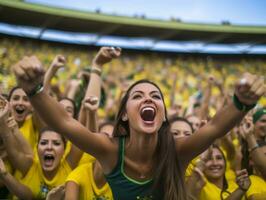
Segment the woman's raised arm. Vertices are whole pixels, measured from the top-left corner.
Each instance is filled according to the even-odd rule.
[[[181,158],[186,164],[195,157],[205,150],[218,138],[222,137],[227,133],[239,122],[240,122],[250,109],[254,107],[257,102],[265,93],[265,87],[264,80],[258,76],[247,73],[245,73],[242,78],[236,85],[234,98],[229,104],[224,107],[204,126],[197,131],[191,136],[186,138],[176,139],[177,146],[176,144],[177,151],[181,157]]]
[[[43,91],[42,90],[42,86],[44,71],[40,62],[35,55],[31,57],[24,57],[23,59],[13,66],[13,70],[16,76],[17,81],[19,86],[27,93],[33,106],[36,111],[47,124],[57,132],[61,133],[82,150],[91,154],[102,162],[107,162],[108,154],[117,152],[117,146],[106,136],[101,134],[97,134],[93,133],[83,126],[76,120],[68,116],[66,112],[59,103]]]

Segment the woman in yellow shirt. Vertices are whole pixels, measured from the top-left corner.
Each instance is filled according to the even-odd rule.
[[[221,200],[231,197],[229,198],[233,200],[240,199],[244,196],[250,185],[250,181],[246,170],[242,170],[237,172],[237,184],[233,181],[227,181],[225,177],[226,164],[226,160],[221,149],[217,146],[213,146],[213,148],[209,156],[206,160],[205,164],[205,168],[203,171],[205,177],[206,182],[199,195],[199,199],[202,200],[221,199]]]
[[[33,152],[29,144],[22,135],[20,131],[17,123],[14,118],[11,114],[9,103],[1,95],[0,97],[1,104],[0,111],[0,157],[5,165],[6,170],[11,174],[16,169],[23,172],[25,168],[29,167],[31,164]],[[0,197],[5,199],[5,195],[1,192],[3,192],[1,185],[0,193]],[[20,147],[20,149],[14,148],[18,146]]]
[[[24,199],[27,197],[26,199],[45,199],[47,194],[51,189],[64,183],[68,175],[77,165],[79,161],[71,151],[66,157],[64,157],[65,145],[65,139],[59,134],[48,128],[41,130],[40,137],[37,148],[38,157],[34,157],[31,164],[23,175],[20,184],[13,176],[13,180],[10,176],[12,176],[4,169],[0,170],[5,172],[2,175],[2,179],[4,183],[13,194],[19,198]],[[27,190],[25,188],[26,186]]]
[[[8,97],[8,100],[10,104],[10,107],[12,114],[16,121],[22,134],[27,141],[28,141],[32,148],[33,149],[35,148],[38,140],[38,133],[40,129],[44,126],[40,119],[38,118],[36,114],[33,114],[33,109],[29,100],[26,94],[21,87],[15,87],[11,89],[11,90]]]

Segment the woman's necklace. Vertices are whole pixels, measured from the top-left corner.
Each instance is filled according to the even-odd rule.
[[[151,176],[149,175],[152,169],[152,167],[147,167],[149,168],[139,168],[140,172],[139,170],[139,178],[142,179],[147,179],[147,177]]]
[[[141,172],[139,178],[144,179],[146,178],[146,175]]]
[[[147,179],[150,175],[150,171],[151,173],[152,168],[151,166],[147,167],[148,166],[144,167],[139,165],[133,162],[126,158],[127,159],[125,159],[128,166],[130,166],[130,167],[134,172],[135,170],[135,173],[139,179]]]

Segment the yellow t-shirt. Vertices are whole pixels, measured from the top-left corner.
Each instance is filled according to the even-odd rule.
[[[34,159],[33,163],[31,167],[25,176],[21,179],[21,183],[28,186],[31,190],[33,193],[35,198],[40,199],[45,199],[46,196],[49,191],[53,188],[62,184],[64,184],[67,177],[70,173],[72,170],[65,159],[62,159],[60,166],[55,176],[52,180],[48,180],[43,174],[43,172],[40,163],[37,159]],[[18,198],[13,198],[16,199]]]
[[[91,163],[96,161],[96,159],[91,155],[87,153],[83,153],[83,154],[80,160],[78,165],[81,165]]]
[[[246,194],[246,195],[248,198],[252,196],[254,200],[260,200],[264,199],[265,200],[266,198],[266,182],[261,178],[257,176],[253,175],[250,176],[251,184],[251,185]],[[263,197],[265,198],[262,198]]]
[[[80,165],[93,162],[96,160],[94,157],[89,154],[85,153],[84,152],[80,160],[78,165]],[[68,142],[67,140],[65,150],[63,157],[63,159],[67,157],[67,156],[70,152],[71,150],[72,144],[69,140]]]
[[[67,141],[65,146],[65,150],[64,153],[63,158],[67,158],[66,157],[70,152],[72,144],[70,141]]]
[[[87,163],[89,164],[85,164],[81,165],[71,172],[71,173],[68,177],[66,182],[71,181],[72,181],[79,185],[80,190],[79,191],[79,199],[82,200],[91,200],[96,199],[109,200],[113,200],[112,192],[107,182],[102,188],[98,188],[95,183],[94,181],[93,174],[93,163]]]
[[[32,115],[28,115],[23,124],[20,128],[19,130],[20,130],[24,137],[29,143],[33,150],[34,149],[35,149],[37,145],[38,141],[38,134],[39,136],[38,130],[34,126],[33,119]]]
[[[222,190],[212,183],[208,181],[207,181],[205,186],[203,188],[200,193],[200,197],[199,200],[217,200],[221,199],[221,192]],[[229,182],[228,180],[228,188],[225,193],[224,191],[222,194],[224,199],[228,197],[231,193],[235,191],[238,187],[236,183],[231,181]]]
[[[198,162],[199,158],[199,156],[198,156],[194,158],[189,164],[185,172],[185,177],[187,178],[191,176],[193,172],[197,162]]]

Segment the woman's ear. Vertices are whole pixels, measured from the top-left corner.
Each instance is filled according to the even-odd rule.
[[[166,122],[166,116],[164,116],[163,122]]]
[[[122,121],[127,121],[128,119],[127,113],[124,113],[122,116]]]

